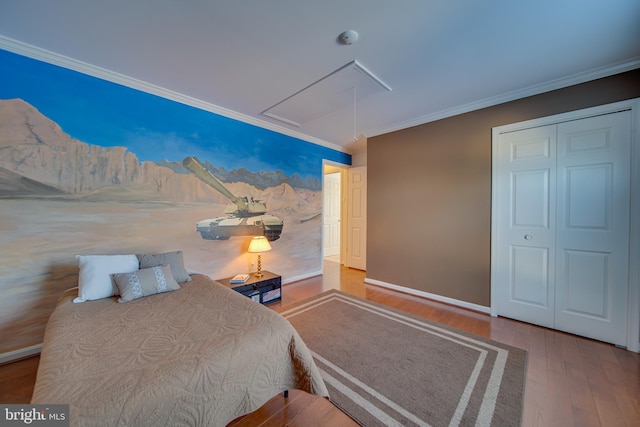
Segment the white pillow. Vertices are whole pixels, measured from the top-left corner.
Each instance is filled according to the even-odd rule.
[[[78,303],[93,300],[107,298],[118,294],[118,290],[110,274],[121,273],[127,273],[139,270],[139,261],[135,254],[129,255],[76,255],[79,267],[78,297],[73,300],[74,303]]]

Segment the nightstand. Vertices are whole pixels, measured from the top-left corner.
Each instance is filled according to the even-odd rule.
[[[244,295],[261,304],[266,304],[281,300],[281,276],[268,271],[262,270],[263,276],[259,278],[252,273],[247,281],[241,284],[231,284],[230,281],[232,277],[216,280],[219,282]]]

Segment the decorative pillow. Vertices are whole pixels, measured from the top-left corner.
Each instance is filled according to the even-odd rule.
[[[133,272],[113,274],[113,277],[118,288],[121,296],[118,300],[120,303],[129,301],[154,294],[172,291],[180,289],[179,285],[174,279],[169,265],[157,266],[149,268],[144,268]]]
[[[139,265],[138,258],[133,254],[128,255],[76,255],[79,267],[78,296],[72,301],[77,303],[106,298],[119,294],[117,288],[112,279],[111,275],[115,273],[125,273],[135,271],[139,269]]]
[[[147,268],[151,267],[169,265],[174,279],[179,283],[191,281],[191,279],[185,268],[183,260],[183,251],[176,251],[174,252],[170,252],[158,254],[141,254],[135,255],[138,257],[140,268]]]

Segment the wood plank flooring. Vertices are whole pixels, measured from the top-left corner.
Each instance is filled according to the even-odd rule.
[[[498,318],[374,286],[364,284],[365,272],[346,268],[334,262],[326,262],[324,275],[285,285],[282,301],[269,306],[275,310],[292,303],[333,288],[402,310],[529,351],[523,420],[523,426],[640,426],[640,355],[611,345],[503,318]],[[325,399],[297,391],[291,391],[288,398],[281,395],[276,396],[255,412],[232,422],[231,426],[351,426],[356,424]],[[37,356],[0,367],[0,403],[29,403],[39,359]]]

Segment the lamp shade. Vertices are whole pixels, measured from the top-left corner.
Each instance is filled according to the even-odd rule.
[[[249,253],[259,253],[271,251],[271,247],[269,242],[265,236],[254,236],[251,241],[248,250]]]

